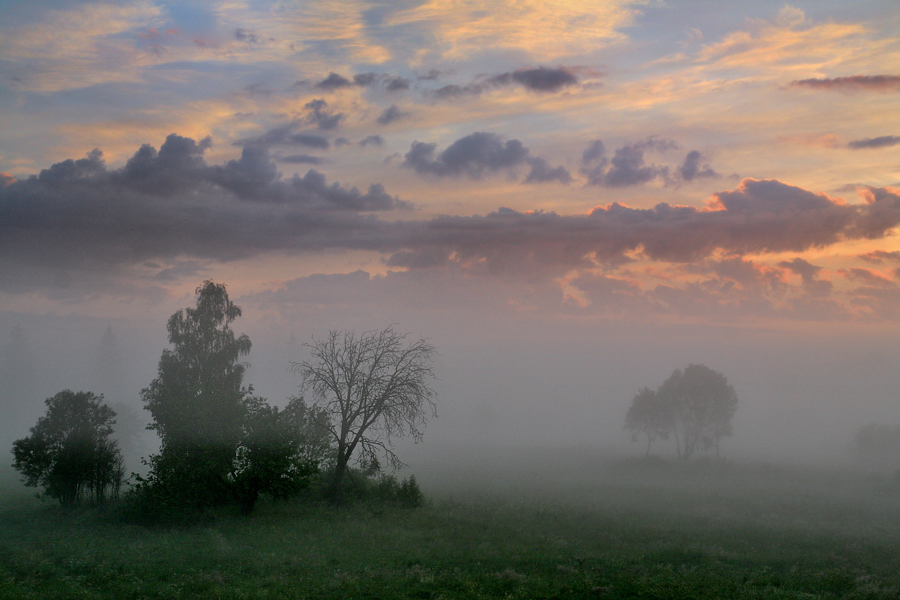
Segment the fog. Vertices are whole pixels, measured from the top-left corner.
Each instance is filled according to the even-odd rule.
[[[588,448],[621,456],[642,456],[645,442],[633,443],[623,426],[630,400],[642,386],[656,388],[674,371],[692,363],[705,365],[724,374],[739,396],[733,435],[722,440],[722,453],[727,459],[854,466],[853,438],[862,425],[900,423],[900,409],[894,391],[900,387],[900,358],[894,350],[897,336],[890,328],[871,326],[831,326],[826,332],[803,324],[789,330],[761,327],[598,321],[542,317],[528,312],[426,311],[384,308],[377,315],[323,308],[314,320],[306,314],[254,314],[254,299],[236,297],[245,314],[232,325],[236,333],[248,333],[253,343],[245,382],[276,406],[299,394],[300,378],[290,370],[291,363],[307,357],[305,343],[331,329],[372,330],[395,324],[396,330],[427,338],[439,351],[435,364],[438,417],[429,421],[421,445],[400,439],[397,454],[413,471],[457,450],[491,456],[501,449],[557,449]],[[35,315],[0,312],[2,359],[2,442],[5,448],[24,435],[44,411],[44,399],[63,389],[101,392],[118,413],[120,442],[130,470],[140,470],[140,459],[158,448],[155,433],[143,430],[150,418],[140,402],[140,392],[155,376],[160,352],[167,347],[165,319],[140,313],[131,318]],[[655,441],[650,452],[655,455],[675,458],[675,441]]]

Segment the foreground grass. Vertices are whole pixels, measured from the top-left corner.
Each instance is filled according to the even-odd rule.
[[[898,598],[900,591],[900,491],[892,480],[752,467],[710,467],[618,461],[603,465],[596,478],[569,481],[521,495],[471,492],[456,497],[444,490],[425,508],[410,510],[387,506],[359,505],[338,509],[301,503],[265,504],[250,519],[224,514],[204,525],[183,529],[155,529],[123,524],[110,512],[82,509],[68,513],[23,494],[8,493],[0,499],[0,598],[245,598]]]

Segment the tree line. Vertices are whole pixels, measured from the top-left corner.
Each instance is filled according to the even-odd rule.
[[[302,379],[301,390],[312,393],[311,404],[301,396],[291,398],[283,409],[273,405],[242,383],[247,365],[240,360],[251,351],[250,338],[235,334],[231,326],[242,310],[229,299],[225,285],[207,281],[197,288],[196,306],[177,311],[167,322],[169,348],[162,350],[156,378],[140,393],[161,443],[159,452],[144,459],[148,474],[135,476],[126,501],[136,510],[148,515],[199,514],[211,507],[233,504],[249,515],[262,495],[283,499],[298,495],[315,481],[326,478],[325,495],[331,502],[341,502],[352,459],[357,457],[363,473],[380,472],[379,455],[395,466],[401,464],[391,446],[397,436],[421,437],[427,418],[434,415],[436,395],[431,385],[434,376],[430,365],[436,349],[424,340],[410,341],[392,328],[360,334],[333,331],[325,338],[307,344],[311,358],[292,365]],[[31,430],[31,436],[13,442],[14,467],[22,473],[26,485],[43,488],[43,495],[66,505],[118,497],[125,475],[120,450],[111,437],[116,414],[94,393],[65,390],[46,400],[47,412]],[[401,483],[389,477],[382,480],[399,499],[421,500],[414,477]]]

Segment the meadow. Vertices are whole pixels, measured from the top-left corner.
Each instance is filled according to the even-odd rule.
[[[568,450],[443,453],[441,460],[421,460],[416,473],[429,502],[416,510],[364,501],[335,508],[313,501],[263,502],[250,518],[223,511],[192,527],[158,528],[123,523],[114,506],[63,511],[58,506],[36,500],[31,492],[7,484],[0,498],[0,598],[97,599],[213,598],[218,599],[336,598],[842,598],[875,599],[900,597],[900,483],[890,474],[869,474],[837,469],[699,460],[684,465],[668,459],[615,457],[592,451]]]

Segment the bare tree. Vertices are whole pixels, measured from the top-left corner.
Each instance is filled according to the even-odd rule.
[[[303,377],[302,388],[313,393],[315,403],[324,409],[330,417],[329,430],[336,446],[335,469],[328,493],[334,501],[340,501],[343,481],[350,460],[358,449],[361,463],[374,469],[378,468],[378,455],[382,453],[393,466],[403,465],[392,449],[392,438],[409,435],[419,442],[429,414],[435,416],[435,392],[429,385],[434,375],[429,363],[437,350],[424,340],[407,343],[406,336],[389,327],[381,331],[364,333],[358,336],[353,331],[330,331],[326,338],[305,345],[310,351],[311,359],[292,364],[292,369]]]

